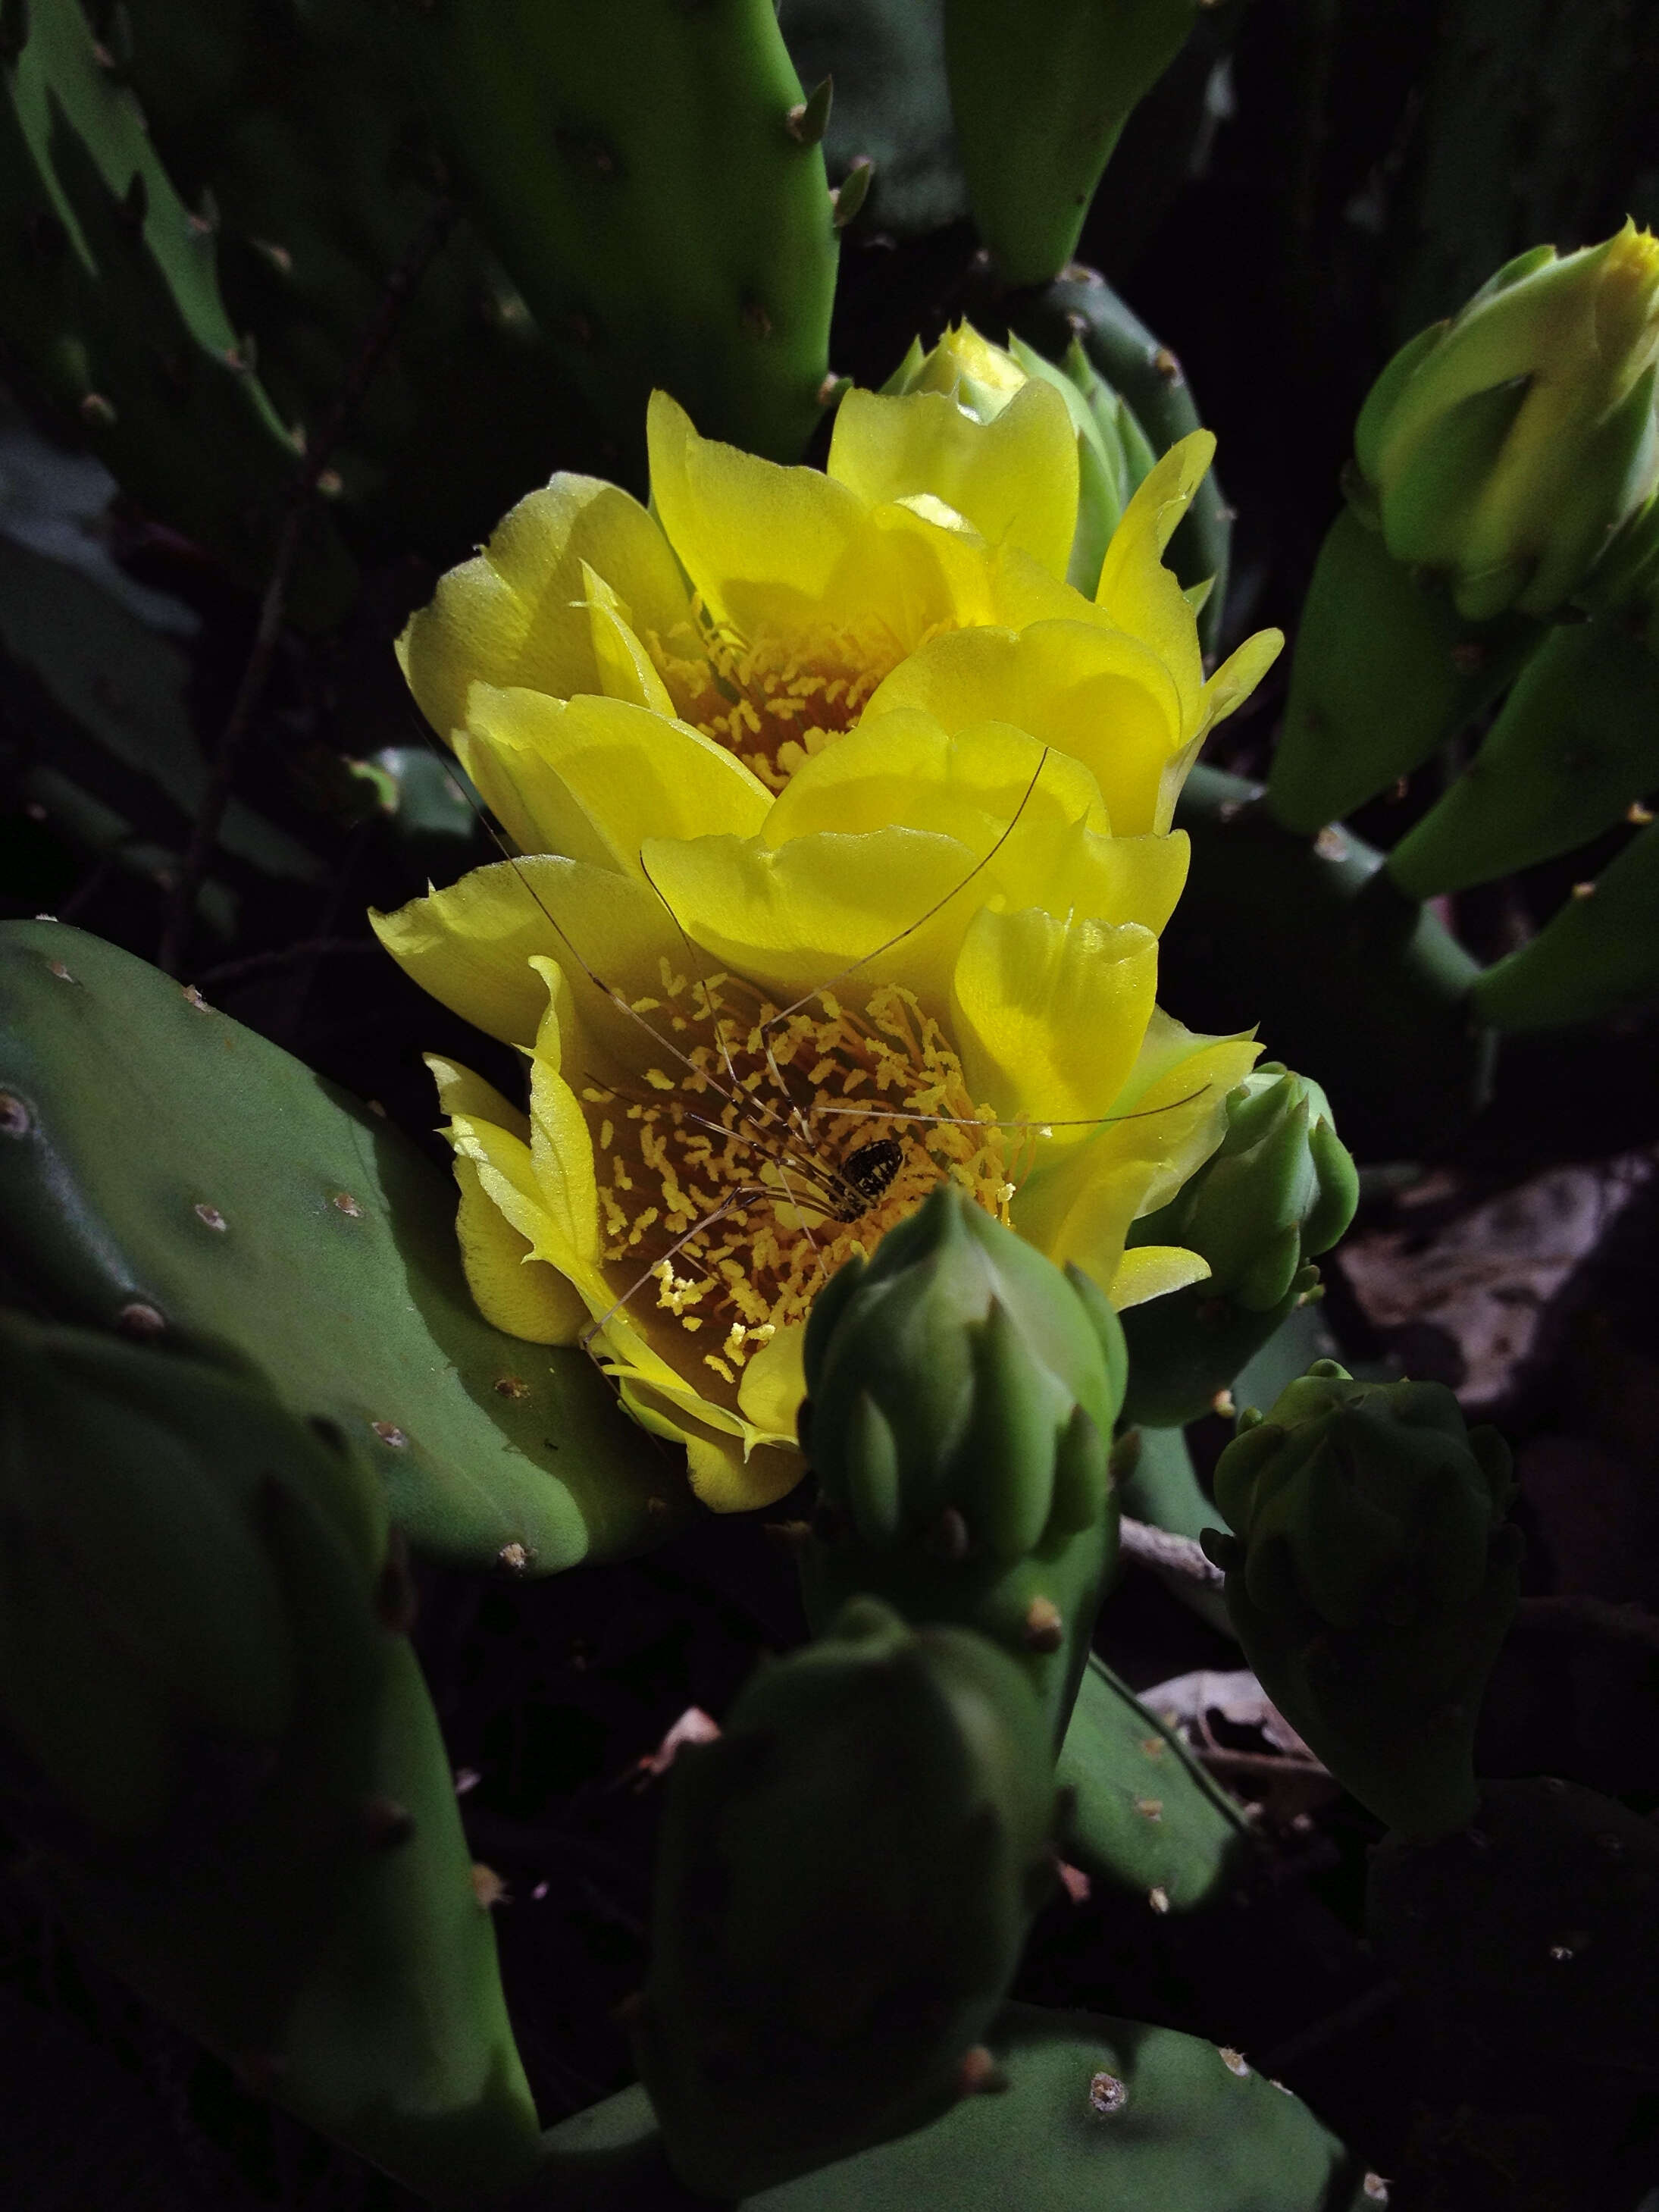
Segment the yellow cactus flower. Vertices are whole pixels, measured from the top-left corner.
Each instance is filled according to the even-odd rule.
[[[493,690],[479,706],[503,752],[522,755],[524,803],[562,850],[485,867],[375,923],[386,945],[425,989],[530,1058],[527,1115],[453,1062],[434,1061],[462,1192],[459,1234],[474,1296],[498,1326],[543,1343],[591,1342],[636,1420],[684,1447],[693,1487],[718,1510],[768,1504],[794,1484],[804,1321],[820,1285],[949,1177],[1059,1261],[1076,1261],[1124,1304],[1202,1279],[1205,1262],[1179,1248],[1124,1248],[1130,1222],[1167,1201],[1220,1139],[1226,1096],[1256,1057],[1249,1040],[1194,1037],[1154,1007],[1158,937],[1185,878],[1184,835],[1114,836],[1096,781],[1083,764],[1001,720],[951,729],[916,706],[884,711],[802,765],[781,796],[699,729],[623,700],[580,696],[565,704],[525,687]]]
[[[400,641],[400,659],[418,704],[494,804],[493,737],[473,707],[475,687],[531,690],[556,702],[599,695],[684,721],[730,751],[773,790],[861,717],[911,656],[981,631],[1000,635],[1004,659],[1024,667],[1020,639],[1031,625],[1065,627],[1040,641],[1020,682],[1055,747],[1085,746],[1091,761],[1113,756],[1117,714],[1133,729],[1133,819],[1166,822],[1173,791],[1207,727],[1248,694],[1279,648],[1278,632],[1260,632],[1205,683],[1193,611],[1160,557],[1214,451],[1209,434],[1195,433],[1171,449],[1139,488],[1112,538],[1092,597],[1066,581],[1079,513],[1079,440],[1064,398],[1051,383],[1032,378],[983,422],[945,392],[849,392],[838,410],[826,470],[781,466],[702,437],[671,398],[654,394],[647,422],[653,510],[599,480],[562,474],[514,507],[479,556],[447,574]]]

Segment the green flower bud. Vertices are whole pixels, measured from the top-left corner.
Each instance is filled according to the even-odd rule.
[[[1266,1419],[1247,1411],[1216,1468],[1215,1500],[1233,1535],[1207,1532],[1206,1547],[1225,1571],[1228,1612],[1250,1662],[1275,1703],[1354,1796],[1390,1826],[1413,1836],[1446,1832],[1469,1821],[1477,1801],[1471,1758],[1480,1697],[1517,1603],[1520,1534],[1503,1516],[1513,1493],[1509,1449],[1495,1429],[1467,1430],[1453,1395],[1440,1384],[1358,1384],[1334,1361],[1322,1361],[1285,1390]]]
[[[958,1621],[977,1627],[1018,1660],[1049,1714],[1056,1745],[1063,1735],[1115,1547],[1117,1510],[1109,1468],[1110,1441],[1126,1380],[1122,1329],[1107,1298],[1078,1270],[1062,1271],[946,1182],[881,1242],[870,1264],[843,1267],[817,1299],[806,1332],[801,1438],[824,1502],[801,1563],[809,1619],[820,1628],[853,1594],[878,1592],[913,1621]]]
[[[1659,492],[1635,511],[1614,537],[1577,594],[1579,603],[1592,614],[1605,614],[1620,618],[1624,626],[1638,635],[1650,653],[1659,657]]]
[[[680,1751],[669,1779],[659,1849],[650,1974],[634,2027],[638,2063],[674,2167],[687,2185],[724,2201],[755,2192],[928,2122],[964,2088],[963,2064],[1005,1998],[1032,1912],[1048,1888],[1054,1790],[1048,1732],[1020,1672],[981,1638],[956,1628],[911,1632],[885,1605],[867,1598],[848,1606],[825,1639],[762,1668],[744,1689],[719,1740]]]
[[[1273,1062],[1261,1064],[1227,1097],[1227,1129],[1219,1146],[1167,1206],[1133,1225],[1131,1243],[1178,1244],[1198,1252],[1211,1265],[1211,1277],[1192,1288],[1130,1310],[1123,1318],[1131,1360],[1127,1418],[1155,1426],[1178,1426],[1206,1412],[1297,1303],[1314,1291],[1319,1278],[1311,1261],[1336,1243],[1352,1218],[1358,1194],[1358,1170],[1337,1135],[1329,1103],[1320,1086]]]
[[[1321,1086],[1273,1061],[1260,1065],[1227,1097],[1227,1127],[1221,1144],[1167,1206],[1134,1225],[1131,1242],[1184,1244],[1210,1262],[1209,1295],[1231,1297],[1249,1310],[1264,1312],[1281,1304],[1306,1261],[1332,1248],[1351,1222],[1358,1196],[1358,1170],[1337,1136],[1329,1103]]]
[[[929,353],[916,342],[884,390],[896,395],[933,391],[954,398],[963,411],[982,424],[994,420],[1024,384],[1035,378],[1053,386],[1065,400],[1077,434],[1079,469],[1079,515],[1068,568],[1068,581],[1091,597],[1095,592],[1108,544],[1133,492],[1154,465],[1156,455],[1127,402],[1097,372],[1074,336],[1060,366],[1015,336],[1007,349],[991,343],[965,321],[951,328]]]
[[[1613,535],[1659,486],[1659,430],[1655,419],[1656,379],[1659,377],[1659,241],[1629,222],[1613,239],[1559,258],[1553,247],[1537,247],[1503,268],[1455,317],[1418,335],[1384,370],[1366,400],[1356,428],[1356,459],[1389,551],[1398,561],[1446,573],[1458,612],[1481,621],[1512,606],[1536,617],[1552,613],[1577,592]]]

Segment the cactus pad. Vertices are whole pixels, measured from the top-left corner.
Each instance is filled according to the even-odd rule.
[[[68,0],[27,9],[21,48],[0,59],[0,336],[24,379],[83,428],[126,490],[177,527],[211,547],[248,583],[262,580],[298,453],[230,322],[218,287],[212,221],[189,212],[150,143],[133,95],[101,62],[81,7]],[[300,612],[320,616],[337,607],[351,580],[350,565],[329,526],[319,522],[295,601]]]
[[[1173,1729],[1148,1711],[1097,1656],[1091,1656],[1058,1764],[1057,1779],[1074,1801],[1061,1836],[1061,1849],[1093,1879],[1150,1899],[1155,1911],[1189,1911],[1211,1901],[1252,1847],[1240,1808],[1195,1764]]]
[[[495,1332],[476,1313],[460,1273],[450,1186],[397,1133],[273,1046],[131,956],[58,924],[33,921],[0,928],[0,1091],[9,1102],[0,1134],[0,1206],[10,1261],[28,1292],[64,1317],[241,1355],[259,1367],[295,1410],[328,1416],[364,1446],[384,1480],[393,1518],[420,1548],[444,1560],[543,1572],[640,1548],[671,1529],[685,1504],[684,1483],[664,1450],[624,1419],[599,1375],[580,1352],[532,1346]]]
[[[931,2127],[741,2201],[743,2212],[908,2212],[948,2204],[953,2212],[1054,2212],[1057,2205],[1094,2212],[1350,2212],[1376,2203],[1341,2145],[1297,2099],[1256,2073],[1240,2055],[1171,2029],[1080,2013],[1009,2005],[988,2038],[1002,2094],[969,2096]],[[568,2166],[619,2212],[680,2203],[665,2174],[653,2171],[649,2104],[635,2087],[562,2123],[545,2136],[549,2179]],[[622,2175],[631,2173],[641,2193],[624,2194]]]
[[[795,459],[820,417],[837,254],[822,149],[789,125],[804,98],[769,0],[728,0],[686,7],[677,0],[519,0],[484,9],[446,0],[406,14],[398,30],[460,173],[472,189],[485,228],[569,375],[622,436],[637,446],[651,386],[669,389],[703,431],[780,459]]]
[[[406,1632],[410,1604],[375,1476],[349,1439],[295,1419],[260,1384],[210,1363],[84,1329],[44,1328],[11,1316],[0,1322],[0,1705],[8,1821],[33,1847],[33,1875],[70,1927],[151,2002],[302,2118],[445,2203],[509,2185],[536,2155],[536,2116],[507,2025],[489,1922],[475,1895],[445,1747]]]

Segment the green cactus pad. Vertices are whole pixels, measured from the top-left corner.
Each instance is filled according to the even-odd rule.
[[[1360,1162],[1402,1158],[1444,1141],[1469,1118],[1486,1094],[1492,1042],[1470,1007],[1470,988],[1480,969],[1430,912],[1405,899],[1381,872],[1381,855],[1345,829],[1313,845],[1282,829],[1257,805],[1259,786],[1200,765],[1190,775],[1175,818],[1193,837],[1194,862],[1183,900],[1164,937],[1161,968],[1171,1000],[1194,1024],[1222,1034],[1259,1024],[1278,1057],[1317,1071],[1346,1141]]]
[[[1004,281],[1014,287],[1043,283],[1072,258],[1099,178],[1130,112],[1179,52],[1198,16],[1198,0],[945,0],[945,54],[959,148],[978,228]]]
[[[1174,1729],[1144,1707],[1097,1656],[1091,1656],[1058,1764],[1057,1781],[1075,1795],[1075,1805],[1061,1834],[1061,1850],[1093,1879],[1151,1901],[1152,1911],[1188,1911],[1212,1902],[1251,1854],[1251,1843],[1241,1809],[1193,1760]]]
[[[1409,896],[1422,898],[1485,883],[1586,843],[1623,819],[1631,805],[1659,788],[1659,661],[1614,620],[1558,627],[1531,656],[1469,767],[1390,854],[1390,878]]]
[[[364,1444],[386,1485],[392,1516],[421,1549],[442,1560],[540,1573],[643,1548],[688,1510],[684,1481],[665,1451],[626,1420],[599,1373],[580,1352],[530,1346],[494,1330],[475,1312],[461,1275],[450,1185],[401,1136],[286,1054],[129,954],[58,924],[34,921],[0,928],[0,1091],[11,1100],[0,1135],[0,1205],[10,1262],[34,1297],[64,1316],[239,1354],[262,1370],[295,1410],[329,1416]]]
[[[831,173],[843,176],[856,159],[873,163],[866,221],[889,234],[908,238],[937,231],[967,214],[967,193],[958,162],[945,67],[941,0],[781,0],[778,21],[803,84],[811,87],[831,76],[835,93],[823,146]]]
[[[486,230],[570,376],[631,449],[638,448],[650,388],[670,390],[702,431],[785,461],[796,459],[821,416],[837,250],[822,149],[789,125],[804,98],[769,0],[731,0],[690,8],[673,0],[521,0],[482,8],[447,1],[403,15],[395,40],[416,67],[439,130],[474,194]]]
[[[40,1328],[12,1316],[0,1323],[0,1723],[8,1736],[6,1820],[33,1848],[34,1875],[71,1929],[153,2004],[310,2123],[443,2203],[465,2202],[515,2181],[536,2155],[536,2115],[508,2027],[489,1921],[474,1888],[445,1747],[410,1643],[407,1578],[389,1553],[385,1499],[365,1454],[338,1432],[295,1419],[258,1383],[205,1361],[84,1329]]]
[[[1246,2057],[1170,2029],[1092,2014],[1009,2005],[987,2039],[1004,2087],[1000,2093],[968,2097],[931,2127],[741,2201],[747,2212],[1049,2212],[1067,2206],[1092,2212],[1360,2212],[1370,2203],[1354,2160],[1300,2100],[1254,2071]],[[562,2123],[544,2138],[545,2191],[526,2192],[525,2212],[576,2203],[621,2212],[698,2203],[676,2197],[655,2160],[649,2103],[635,2087]]]
[[[132,94],[101,64],[82,8],[56,0],[28,9],[21,51],[0,61],[0,335],[24,380],[77,422],[126,489],[171,524],[211,547],[248,583],[262,582],[299,456],[284,424],[243,351],[218,289],[212,222],[191,215],[150,143]],[[319,519],[289,606],[319,618],[338,608],[352,581],[352,568],[325,519]]]
[[[1531,942],[1488,969],[1475,982],[1471,999],[1478,1016],[1504,1033],[1562,1028],[1635,1010],[1659,993],[1659,823],[1643,829],[1595,881],[1593,891],[1571,896]]]
[[[1539,625],[1516,615],[1477,625],[1458,616],[1442,585],[1392,559],[1377,529],[1346,506],[1324,538],[1301,615],[1291,659],[1289,697],[1268,779],[1267,808],[1284,827],[1310,836],[1385,792],[1452,738],[1500,692],[1540,635]]]
[[[599,431],[474,227],[459,212],[437,243],[429,231],[443,178],[419,100],[388,58],[386,15],[349,0],[123,0],[130,34],[125,67],[157,153],[188,199],[212,193],[220,286],[236,326],[256,339],[259,378],[286,421],[311,427],[325,418],[387,306],[389,281],[420,240],[432,245],[414,287],[398,301],[395,334],[330,457],[340,488],[330,507],[346,532],[446,564],[486,534],[496,518],[554,463],[606,474]]]

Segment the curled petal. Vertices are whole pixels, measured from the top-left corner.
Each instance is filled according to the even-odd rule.
[[[399,659],[414,696],[434,731],[446,738],[464,722],[467,693],[474,682],[525,686],[561,696],[604,689],[593,648],[584,571],[590,568],[611,586],[623,619],[641,632],[668,633],[690,617],[684,582],[658,523],[629,494],[599,479],[563,473],[515,505],[478,556],[444,575],[430,604],[412,617],[398,643]]]

